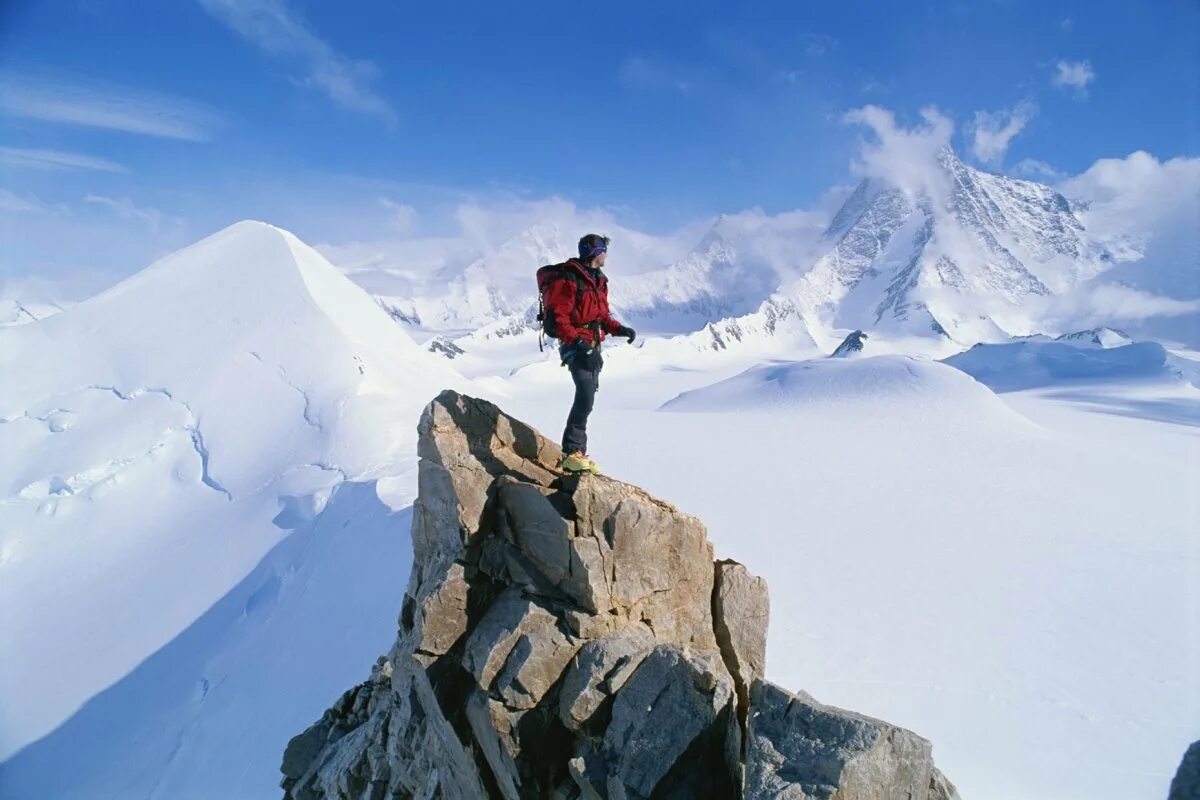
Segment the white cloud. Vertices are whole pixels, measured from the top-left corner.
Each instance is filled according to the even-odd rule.
[[[835,38],[826,34],[812,33],[806,33],[800,35],[799,39],[806,55],[812,57],[821,57],[838,47],[839,41]]]
[[[17,148],[0,146],[0,162],[10,166],[47,170],[92,170],[108,172],[123,172],[127,171],[121,165],[108,160],[71,152],[42,149]]]
[[[1051,183],[1059,181],[1066,177],[1065,174],[1048,163],[1040,160],[1025,158],[1012,167],[1011,173],[1020,178]]]
[[[377,68],[370,62],[348,58],[314,33],[303,18],[282,0],[198,0],[208,13],[271,56],[301,62],[307,73],[300,83],[320,90],[336,103],[350,110],[380,117],[390,123],[395,123],[396,114],[390,105],[367,84],[379,74]]]
[[[655,61],[635,55],[625,60],[621,65],[619,74],[621,81],[632,88],[654,90],[670,90],[687,93],[692,85],[688,79],[677,71]]]
[[[107,129],[158,137],[190,141],[206,141],[222,120],[218,114],[204,105],[160,94],[95,82],[87,79],[37,76],[4,71],[0,76],[0,109],[15,116],[52,122]]]
[[[1200,300],[1181,300],[1149,292],[1118,283],[1100,281],[1087,283],[1063,295],[1030,300],[1031,308],[1037,307],[1039,318],[1052,323],[1049,327],[1065,332],[1109,325],[1118,326],[1161,318],[1178,317],[1200,313]]]
[[[156,209],[147,207],[139,207],[130,198],[116,198],[88,193],[83,199],[85,203],[101,206],[110,210],[120,217],[144,223],[156,231],[164,221],[178,222],[173,218]]]
[[[386,197],[379,197],[379,204],[389,211],[389,220],[392,228],[403,234],[411,233],[419,213],[413,206],[396,202]]]
[[[1194,224],[1200,215],[1200,158],[1181,157],[1163,161],[1144,151],[1137,151],[1125,158],[1100,159],[1083,173],[1063,181],[1058,187],[1067,197],[1084,201],[1088,206],[1088,214],[1101,228],[1125,233],[1143,231],[1180,212]],[[1195,233],[1200,239],[1200,229]]]
[[[983,163],[995,166],[1000,165],[1010,143],[1015,136],[1022,131],[1031,118],[1036,114],[1036,106],[1031,102],[1025,101],[1012,108],[995,112],[977,111],[970,127],[973,139],[971,147],[973,155]]]
[[[1061,182],[1057,187],[1064,195],[1080,204],[1079,217],[1089,229],[1114,240],[1117,247],[1133,255],[1104,275],[1153,294],[1188,300],[1200,298],[1200,186],[1200,158],[1178,158],[1162,161],[1141,150],[1125,157],[1099,160],[1084,173]]]
[[[875,134],[875,142],[864,141],[853,169],[860,175],[878,178],[909,191],[930,190],[939,188],[943,172],[936,167],[937,154],[944,148],[948,148],[954,128],[953,122],[934,107],[927,107],[920,112],[923,122],[908,129],[898,125],[893,112],[877,106],[869,105],[849,112],[842,118],[848,123],[865,125]]]
[[[1089,60],[1071,62],[1063,60],[1059,60],[1056,65],[1056,71],[1052,79],[1052,84],[1059,87],[1074,90],[1078,97],[1087,97],[1087,86],[1095,79],[1095,74]]]
[[[0,188],[0,211],[19,212],[43,213],[49,210],[44,204],[31,195],[22,196],[6,189]]]

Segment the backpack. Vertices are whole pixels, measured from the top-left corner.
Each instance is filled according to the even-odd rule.
[[[540,323],[539,350],[543,349],[541,335],[553,338],[559,338],[559,333],[556,328],[554,315],[547,313],[545,304],[546,298],[552,285],[561,280],[569,280],[575,283],[576,287],[575,305],[573,313],[577,312],[584,290],[583,280],[574,269],[570,268],[566,263],[546,265],[538,269],[536,275],[539,292],[539,309],[536,319]]]

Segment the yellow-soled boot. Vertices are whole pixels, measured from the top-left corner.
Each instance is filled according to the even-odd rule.
[[[577,451],[565,456],[560,463],[560,467],[564,472],[576,474],[588,472],[595,474],[599,473],[598,466],[584,453]]]

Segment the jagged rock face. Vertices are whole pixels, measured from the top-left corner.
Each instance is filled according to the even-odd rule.
[[[816,770],[813,786],[832,786],[844,800],[896,796],[901,786],[913,800],[952,797],[936,793],[929,743],[906,731],[815,704],[828,740],[812,741],[812,716],[798,718],[794,702],[780,710],[781,690],[763,681],[768,610],[766,584],[734,561],[716,562],[701,522],[637,488],[600,475],[560,477],[552,470],[561,453],[551,441],[486,402],[445,391],[426,408],[419,425],[419,496],[413,514],[414,567],[403,603],[398,640],[364,683],[348,691],[319,721],[290,742],[282,763],[284,796],[293,800],[407,798],[527,798],[592,799],[761,797],[780,781],[809,786],[804,770]],[[796,794],[787,797],[834,797],[830,794]],[[853,732],[838,714],[857,722]]]
[[[954,787],[933,767],[930,742],[912,733],[878,720],[818,703],[804,692],[794,694],[759,680],[751,689],[745,800],[787,797],[796,800],[854,797],[860,800],[892,800],[896,798],[955,798]]]

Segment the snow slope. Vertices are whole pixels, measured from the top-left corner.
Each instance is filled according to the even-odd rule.
[[[1068,381],[1055,384],[1063,393],[1018,392],[998,395],[944,364],[877,357],[744,367],[728,379],[701,367],[635,363],[654,356],[648,347],[607,364],[589,431],[589,451],[607,472],[644,487],[705,521],[720,557],[736,558],[767,579],[772,594],[767,677],[808,691],[821,700],[902,724],[933,740],[936,759],[967,799],[988,800],[1092,800],[1163,797],[1182,751],[1200,735],[1200,627],[1195,528],[1200,470],[1200,402],[1112,374],[1080,396]],[[529,367],[505,382],[505,406],[552,434],[561,429],[572,391],[567,377]],[[1115,404],[1094,401],[1101,387]]]
[[[1084,382],[1159,382],[1169,384],[1200,384],[1200,363],[1170,353],[1158,342],[1137,342],[1114,347],[1088,346],[1086,339],[1047,341],[1034,339],[1003,344],[980,344],[967,351],[948,358],[942,362],[965,372],[1001,392]]]
[[[37,322],[0,328],[0,569],[0,623],[7,655],[0,669],[0,759],[44,735],[174,637],[247,575],[282,536],[316,516],[338,483],[390,479],[414,466],[415,416],[432,395],[445,386],[465,383],[446,361],[424,352],[359,288],[293,235],[262,223],[246,222],[232,226],[151,266],[98,296]]]
[[[776,293],[777,303],[686,336],[608,345],[588,446],[606,472],[642,486],[703,519],[721,556],[739,559],[771,584],[768,677],[829,702],[902,724],[933,740],[939,764],[972,800],[1100,800],[1163,796],[1182,749],[1200,736],[1200,662],[1195,525],[1200,474],[1200,404],[1185,355],[1103,331],[982,346],[946,363],[876,353],[899,348],[903,328],[870,336],[865,357],[807,360],[829,336],[792,297]],[[0,646],[20,657],[0,661],[0,729],[8,758],[0,767],[0,796],[18,798],[167,798],[272,796],[283,745],[365,672],[392,637],[409,565],[408,506],[415,491],[413,428],[421,406],[444,385],[483,395],[556,437],[570,407],[572,387],[553,350],[539,354],[533,333],[499,319],[475,332],[452,361],[418,347],[374,301],[288,233],[244,222],[164,261],[109,292],[39,322],[0,329]]]
[[[787,413],[794,409],[820,413],[831,406],[849,410],[893,404],[914,412],[919,409],[925,414],[943,416],[957,414],[974,418],[982,425],[986,421],[1003,420],[1019,427],[1023,421],[989,389],[962,372],[939,363],[895,355],[848,359],[839,358],[764,364],[714,384],[682,393],[660,407],[665,411],[755,411]]]

